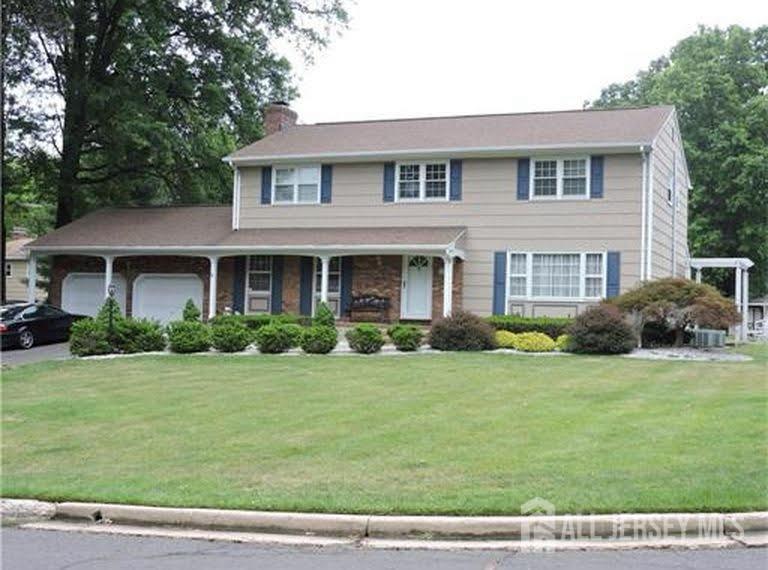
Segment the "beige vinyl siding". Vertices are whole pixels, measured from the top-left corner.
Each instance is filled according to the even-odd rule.
[[[467,159],[463,161],[462,200],[457,202],[383,203],[383,163],[334,164],[331,204],[305,205],[261,205],[261,173],[258,167],[241,168],[241,210],[240,227],[318,227],[463,226],[467,227],[463,281],[463,306],[471,311],[486,315],[491,312],[493,251],[509,249],[524,251],[601,251],[616,250],[621,252],[621,286],[624,291],[638,281],[640,267],[642,158],[639,154],[606,155],[604,166],[604,198],[592,200],[518,201],[516,196],[517,160],[513,158]]]
[[[689,181],[687,177],[684,154],[677,124],[673,115],[657,136],[653,149],[654,197],[653,215],[652,266],[652,278],[659,278],[673,275],[681,277],[687,276],[689,261],[687,238],[688,210],[688,193]],[[677,198],[676,209],[668,200],[668,191],[674,171],[676,175],[676,190]],[[673,256],[673,243],[677,253]],[[677,262],[673,268],[673,257]]]
[[[27,299],[27,288],[26,284],[27,270],[27,262],[22,260],[10,260],[6,262],[11,265],[12,276],[6,278],[6,295],[8,300],[23,301]]]

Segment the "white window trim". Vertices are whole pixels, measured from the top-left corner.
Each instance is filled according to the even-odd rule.
[[[315,257],[313,263],[312,296],[312,304],[311,315],[315,315],[317,305],[320,301],[321,293],[317,291],[318,275],[320,271],[320,258]],[[335,315],[338,319],[341,315],[341,290],[342,286],[343,260],[343,256],[331,256],[334,257],[338,257],[339,261],[338,271],[339,279],[339,292],[328,292],[328,300],[332,299],[337,300],[337,310]],[[331,273],[329,267],[329,275]]]
[[[537,156],[531,157],[530,163],[529,184],[529,200],[537,201],[570,200],[586,200],[590,199],[591,193],[591,160],[590,156],[578,155],[571,156],[559,155],[557,156]],[[564,163],[565,160],[585,160],[586,190],[584,195],[563,195]],[[535,174],[535,165],[537,161],[557,161],[556,195],[552,196],[537,196],[534,194]]]
[[[436,160],[432,161],[428,160],[426,161],[405,161],[396,163],[394,196],[395,202],[411,203],[418,202],[444,202],[450,200],[450,186],[451,180],[450,161],[446,160]],[[446,171],[446,191],[444,197],[426,197],[426,168],[427,164],[431,165],[436,164],[441,164],[445,165]],[[400,174],[400,168],[407,165],[417,165],[420,167],[419,188],[419,198],[400,198],[399,190]]]
[[[320,164],[283,164],[272,166],[271,187],[271,205],[282,206],[289,206],[296,205],[303,206],[321,204],[322,169]],[[317,187],[316,200],[311,202],[302,202],[298,201],[299,193],[298,188],[299,184],[298,171],[301,168],[316,168],[318,173],[317,180]],[[293,196],[292,202],[283,201],[277,202],[275,198],[277,175],[277,170],[294,169]]]
[[[607,297],[607,251],[592,250],[588,251],[522,251],[509,248],[506,252],[505,291],[505,314],[509,314],[509,307],[510,301],[562,302],[594,302]],[[532,273],[533,269],[533,258],[535,254],[548,255],[580,255],[579,297],[534,297],[532,293],[533,287]],[[586,297],[586,256],[591,254],[602,255],[602,288],[600,297]],[[511,270],[510,254],[526,255],[526,296],[512,296],[509,291],[510,285]]]
[[[274,276],[274,256],[266,254],[258,254],[254,255],[247,255],[246,260],[245,281],[243,285],[244,289],[244,301],[243,314],[270,314],[272,310],[272,292]],[[251,257],[259,257],[261,256],[270,258],[269,283],[269,291],[252,291],[250,288],[250,261]],[[268,311],[250,311],[250,303],[249,301],[251,297],[264,298],[268,300]],[[266,274],[266,271],[261,272]]]

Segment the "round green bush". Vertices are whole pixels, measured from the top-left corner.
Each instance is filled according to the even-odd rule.
[[[552,352],[555,348],[555,341],[546,334],[538,332],[524,332],[516,335],[514,341],[514,349],[524,352]]]
[[[336,328],[325,326],[314,326],[304,329],[301,336],[300,345],[304,352],[312,354],[326,354],[332,351],[336,346],[338,339],[338,334]]]
[[[388,329],[388,334],[397,350],[405,352],[417,351],[420,347],[424,336],[421,329],[413,325],[397,325]]]
[[[299,346],[304,327],[299,324],[295,323],[289,323],[281,325],[287,333],[290,339],[290,348],[296,348]]]
[[[335,316],[329,305],[324,302],[319,302],[316,308],[313,321],[313,325],[318,326],[335,327]]]
[[[177,321],[170,323],[167,327],[167,331],[170,350],[176,353],[186,353],[203,352],[208,351],[211,345],[210,330],[207,325],[199,321]]]
[[[85,356],[107,354],[113,352],[112,347],[108,340],[106,328],[101,323],[94,319],[89,318],[76,321],[72,324],[70,334],[70,353],[76,356]]]
[[[295,338],[295,334],[287,325],[272,324],[260,327],[255,334],[256,342],[261,353],[272,354],[276,354],[285,352],[294,346]]]
[[[631,352],[637,345],[637,339],[631,327],[626,321],[622,313],[616,306],[608,304],[600,304],[589,308],[578,316],[569,330],[570,340],[568,347],[570,352],[589,354],[619,354]]]
[[[346,332],[346,337],[350,346],[355,352],[363,354],[372,354],[380,351],[385,341],[380,329],[374,325],[370,324],[360,324]]]
[[[568,351],[570,340],[570,335],[566,334],[562,334],[557,337],[555,341],[556,349],[562,352]]]
[[[183,310],[182,319],[185,321],[200,321],[202,316],[201,311],[190,297],[186,302]]]
[[[494,329],[486,321],[471,313],[462,311],[457,311],[451,316],[439,320],[434,323],[429,333],[429,343],[432,348],[445,351],[477,351],[495,348]]]
[[[518,335],[515,333],[510,332],[506,330],[497,330],[495,334],[495,339],[497,347],[501,348],[514,349],[515,347],[515,341]]]
[[[241,322],[236,321],[211,327],[211,342],[214,348],[221,352],[239,352],[244,350],[252,343],[253,333]]]
[[[116,330],[115,339],[116,348],[121,352],[126,353],[156,352],[165,350],[166,346],[166,341],[162,326],[156,321],[145,319],[136,319],[131,318],[121,321]]]

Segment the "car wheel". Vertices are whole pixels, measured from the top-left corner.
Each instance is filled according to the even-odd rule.
[[[20,346],[24,349],[29,349],[33,347],[35,340],[34,336],[30,330],[26,330],[20,333],[19,340]]]

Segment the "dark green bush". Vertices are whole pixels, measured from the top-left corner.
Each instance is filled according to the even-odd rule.
[[[199,321],[176,321],[171,323],[167,327],[167,331],[170,350],[176,353],[188,353],[208,351],[211,345],[210,330],[208,326]]]
[[[388,335],[398,351],[417,351],[421,345],[424,336],[421,329],[413,325],[399,325],[391,326],[388,330]]]
[[[220,324],[235,322],[241,323],[252,330],[257,330],[264,326],[272,324],[300,324],[302,321],[302,317],[288,313],[273,315],[266,313],[243,314],[229,314],[219,315],[209,320],[209,324],[216,326]]]
[[[565,333],[568,327],[573,323],[573,319],[569,318],[549,317],[525,317],[514,315],[495,315],[487,318],[487,321],[497,330],[504,330],[512,333],[537,332],[543,333],[552,338],[556,338]]]
[[[282,353],[288,350],[294,346],[295,338],[295,332],[287,325],[270,324],[262,327],[257,330],[255,334],[256,342],[260,352],[271,354]]]
[[[621,311],[614,305],[603,303],[589,308],[578,316],[568,331],[569,337],[567,348],[569,352],[592,354],[619,354],[631,352],[637,345],[637,339],[631,327],[626,321]]]
[[[314,354],[326,354],[332,351],[335,347],[338,341],[338,335],[337,331],[334,327],[322,326],[313,326],[304,329],[301,337],[300,346],[304,352]]]
[[[299,346],[304,327],[299,324],[293,323],[286,323],[288,324],[279,325],[284,328],[290,338],[290,348],[295,348]]]
[[[475,351],[491,349],[495,347],[494,330],[488,322],[472,313],[461,311],[457,311],[451,316],[436,321],[431,328],[429,336],[429,344],[433,349],[448,351]]]
[[[84,356],[108,354],[114,351],[108,339],[106,329],[98,320],[89,318],[76,321],[72,325],[70,335],[70,352],[76,356]]]
[[[290,313],[282,313],[278,314],[272,315],[271,324],[290,325],[297,324],[301,324],[302,317],[298,315]]]
[[[211,327],[211,343],[215,349],[221,352],[239,352],[245,350],[251,343],[255,334],[241,322],[234,321],[225,324],[221,324]]]
[[[642,330],[642,346],[649,348],[674,346],[678,341],[678,331],[668,326],[665,322],[652,321],[644,324]],[[692,339],[693,335],[692,331],[688,330],[683,330],[683,344],[689,344]]]
[[[335,316],[329,305],[324,302],[319,302],[316,307],[315,316],[313,320],[313,325],[318,326],[335,327]]]
[[[374,325],[370,324],[360,324],[347,331],[346,336],[351,349],[358,353],[365,354],[372,354],[380,351],[385,341],[380,329]]]
[[[161,325],[155,321],[144,319],[131,319],[124,319],[119,325],[115,337],[114,346],[119,352],[128,353],[134,353],[164,351],[166,346],[166,342]]]
[[[187,300],[183,310],[183,320],[188,322],[199,321],[201,320],[201,311],[195,304],[191,298]]]

